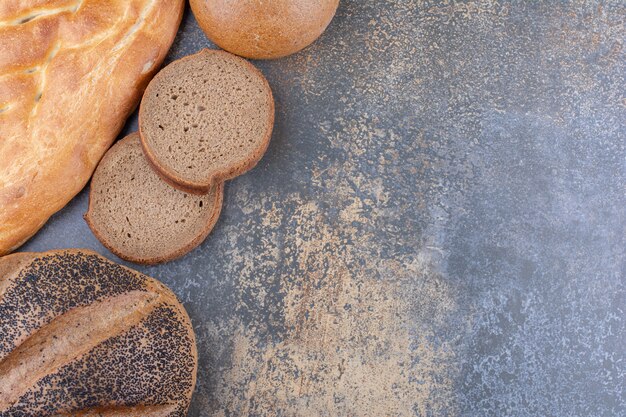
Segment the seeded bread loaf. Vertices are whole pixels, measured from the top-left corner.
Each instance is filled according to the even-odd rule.
[[[167,261],[184,255],[203,241],[215,225],[222,207],[223,183],[217,183],[204,195],[189,194],[172,187],[161,179],[149,164],[143,153],[138,135],[134,133],[115,144],[104,156],[92,178],[88,211],[84,217],[94,233],[105,246],[121,258],[137,263],[152,264]]]
[[[190,4],[197,21],[207,37],[220,47],[232,53],[252,59],[271,59],[283,57],[299,51],[312,43],[323,33],[335,14],[340,0],[274,0],[270,1],[256,0],[239,1],[225,0],[190,0]]]
[[[64,250],[41,253],[20,253],[0,258],[0,417],[38,416],[115,416],[182,417],[186,415],[196,380],[197,356],[194,333],[188,316],[172,292],[156,280],[109,261],[91,251],[81,250]]]
[[[147,83],[162,62],[177,32],[185,2],[177,0],[0,0],[0,255],[13,251],[35,233],[49,217],[68,203],[86,184],[99,160],[118,134],[128,116],[136,106]]]
[[[245,60],[226,52],[205,49],[194,55],[183,58],[170,64],[157,74],[146,90],[139,110],[139,130],[145,153],[157,171],[172,184],[179,188],[190,192],[205,193],[210,190],[214,183],[235,177],[252,168],[260,160],[268,146],[274,122],[274,104],[271,90],[265,78],[254,66]]]

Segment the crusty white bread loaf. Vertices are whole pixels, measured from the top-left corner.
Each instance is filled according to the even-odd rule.
[[[38,416],[105,416],[182,417],[186,415],[196,380],[197,366],[197,353],[192,325],[183,307],[172,292],[156,280],[107,260],[93,252],[82,250],[64,250],[41,253],[18,253],[0,258],[0,417]]]
[[[136,106],[146,85],[163,60],[177,32],[184,6],[184,0],[1,0],[0,5],[0,255],[14,250],[37,231],[51,215],[60,209],[84,187],[100,158],[118,134],[128,116]]]

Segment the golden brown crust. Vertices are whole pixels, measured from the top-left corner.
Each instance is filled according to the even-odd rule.
[[[167,262],[178,258],[186,254],[203,242],[212,230],[216,223],[220,215],[223,203],[223,192],[224,184],[221,182],[215,186],[216,197],[211,215],[201,231],[186,245],[164,256],[150,257],[142,257],[120,251],[99,229],[94,222],[92,218],[93,206],[92,192],[90,191],[87,211],[83,217],[94,234],[101,243],[109,250],[117,256],[128,261],[145,265],[150,265]],[[103,157],[100,163],[105,164],[111,156],[109,151]],[[132,140],[134,136],[139,134],[135,132],[121,140]]]
[[[99,160],[121,129],[125,120],[135,107],[147,82],[158,68],[172,43],[182,16],[183,0],[33,0],[29,1],[7,0],[0,7],[0,255],[9,253],[27,240],[57,211],[84,187]]]
[[[186,312],[173,293],[158,281],[107,260],[91,251],[72,249],[25,255],[26,262],[13,277],[4,297],[0,299],[0,415],[35,415],[43,417],[69,415],[131,416],[136,415],[178,417],[186,415],[197,376],[197,352],[192,325]],[[0,257],[0,269],[14,261]]]
[[[260,160],[268,148],[272,134],[275,117],[275,106],[273,96],[270,85],[259,69],[246,60],[242,60],[248,69],[255,74],[257,74],[264,84],[264,89],[268,96],[268,100],[271,106],[270,113],[261,145],[251,153],[249,157],[241,164],[232,166],[227,170],[217,170],[209,173],[205,181],[201,182],[195,182],[182,178],[159,162],[155,154],[148,144],[142,132],[142,120],[148,117],[145,113],[145,107],[140,104],[139,117],[139,132],[143,149],[146,156],[151,165],[155,168],[155,171],[171,185],[183,191],[198,194],[203,194],[207,193],[215,182],[222,182],[240,175],[253,168]],[[204,49],[195,54],[184,57],[179,60],[193,59],[200,54],[227,54],[232,57],[232,55],[227,52],[216,50]],[[151,90],[159,81],[159,74],[157,74],[150,83],[146,89],[145,95],[149,95]]]
[[[242,1],[220,0],[189,0],[192,10],[200,26],[209,39],[222,48],[232,53],[251,59],[274,59],[283,57],[299,51],[312,43],[323,33],[335,14],[340,0],[274,0],[269,2],[260,0]]]

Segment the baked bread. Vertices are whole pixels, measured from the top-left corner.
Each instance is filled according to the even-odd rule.
[[[183,307],[172,292],[156,280],[107,260],[93,252],[84,250],[63,250],[40,253],[19,253],[0,258],[0,410],[0,415],[4,417],[38,416],[155,416],[182,417],[186,415],[196,380],[197,353],[192,325]]]
[[[182,16],[184,0],[1,0],[0,5],[0,255],[10,252],[27,240],[57,211],[84,187],[101,157],[120,131],[127,117],[136,106],[145,86],[164,58],[174,38]]]
[[[200,26],[209,39],[222,48],[232,53],[252,59],[271,59],[283,57],[299,51],[312,43],[323,33],[335,14],[340,0],[274,0],[270,1],[254,0],[243,1],[221,0],[190,0],[191,7]]]
[[[271,90],[268,83],[261,73],[248,61],[226,52],[205,49],[194,55],[185,57],[170,64],[158,73],[150,83],[142,100],[139,113],[139,130],[145,153],[158,172],[173,185],[188,192],[205,193],[217,182],[232,178],[252,168],[261,158],[268,146],[274,122],[274,104]]]
[[[93,232],[104,245],[119,257],[136,263],[151,264],[168,261],[183,255],[190,251],[203,241],[212,229],[218,218],[222,207],[223,187],[222,183],[216,183],[207,194],[201,195],[188,194],[169,185],[161,179],[149,164],[143,153],[137,133],[133,133],[115,144],[105,155],[96,170],[92,179],[89,200],[89,208],[85,218]]]

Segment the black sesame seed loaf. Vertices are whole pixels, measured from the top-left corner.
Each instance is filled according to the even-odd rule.
[[[38,416],[117,416],[182,417],[186,415],[196,380],[197,356],[194,333],[186,312],[173,293],[163,285],[151,278],[107,260],[93,252],[84,250],[64,250],[41,253],[20,253],[0,258],[0,417]]]

